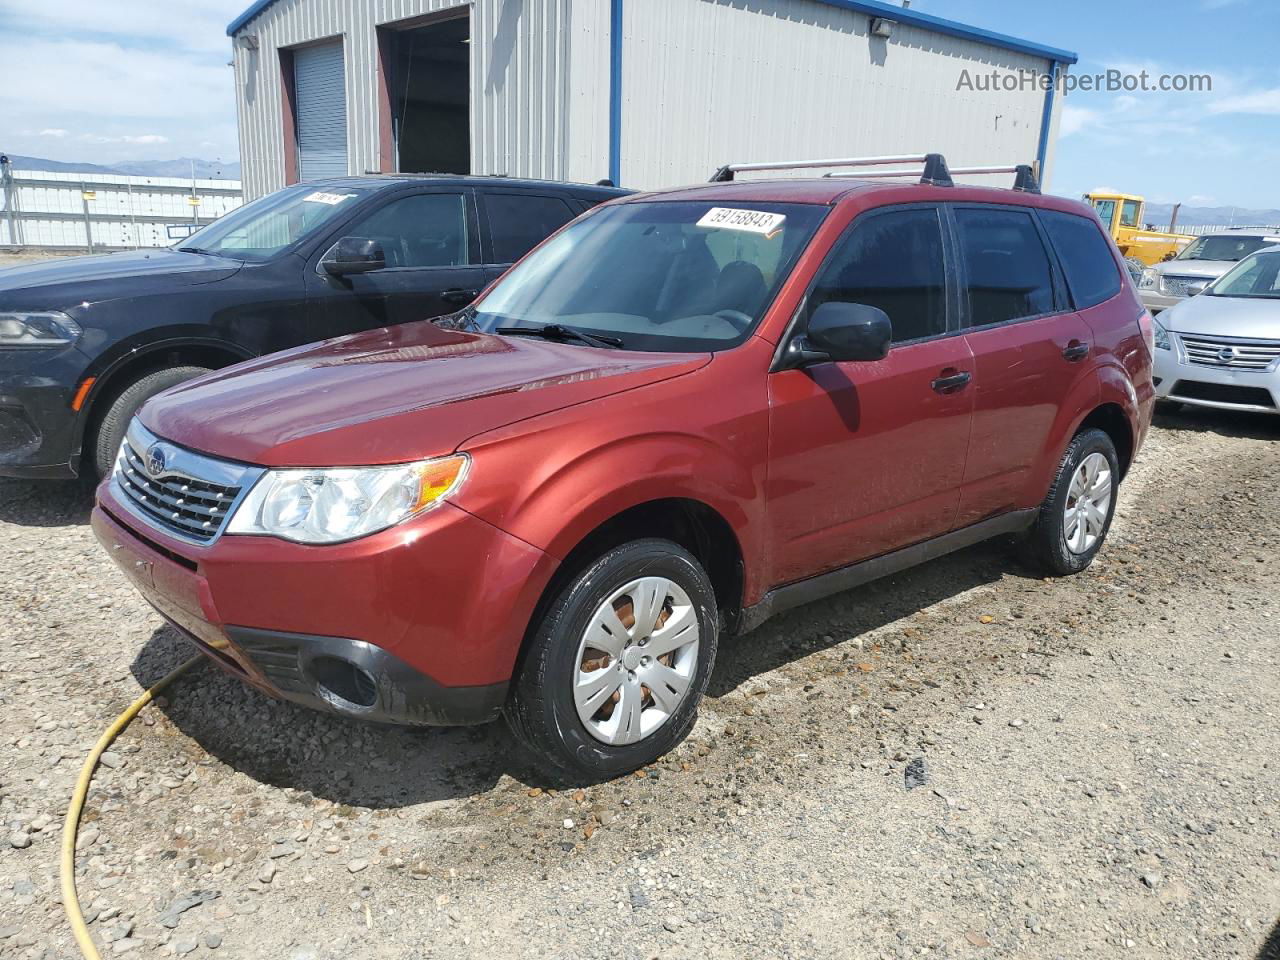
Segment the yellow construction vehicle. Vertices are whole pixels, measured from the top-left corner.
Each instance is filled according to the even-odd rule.
[[[1148,265],[1170,259],[1192,240],[1193,236],[1152,230],[1144,227],[1145,200],[1142,196],[1113,193],[1092,193],[1084,195],[1084,200],[1092,206],[1124,256]]]

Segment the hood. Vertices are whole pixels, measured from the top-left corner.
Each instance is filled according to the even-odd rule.
[[[1159,314],[1159,322],[1170,330],[1182,333],[1258,339],[1280,340],[1280,299],[1226,297],[1209,294],[1203,294],[1190,298]]]
[[[218,281],[234,275],[241,267],[241,262],[218,257],[182,252],[168,248],[150,249],[53,260],[0,270],[0,305],[9,306],[16,298],[24,301],[16,307],[32,309],[61,309],[83,302],[95,302],[133,293],[139,278],[152,285],[159,279],[172,286],[190,286]]]
[[[183,384],[148,402],[140,414],[143,423],[157,435],[210,455],[266,466],[367,465],[402,462],[450,453],[471,436],[540,414],[693,371],[710,361],[710,354],[641,353],[552,342],[524,336],[493,336],[442,329],[426,321],[352,335],[254,360]]]
[[[1223,275],[1236,265],[1237,261],[1203,260],[1198,259],[1190,260],[1175,260],[1157,263],[1154,268],[1160,273],[1167,276],[1190,277],[1214,279]]]

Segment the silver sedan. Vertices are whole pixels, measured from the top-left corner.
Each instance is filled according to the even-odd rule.
[[[1271,246],[1246,257],[1208,287],[1160,314],[1155,321],[1155,355],[1154,372],[1158,400],[1274,414],[1280,413],[1280,246]]]

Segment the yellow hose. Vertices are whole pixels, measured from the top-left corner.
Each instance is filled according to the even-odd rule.
[[[81,911],[75,884],[75,852],[79,820],[95,769],[101,755],[115,738],[157,693],[193,666],[203,661],[205,657],[197,655],[184,663],[148,689],[131,704],[107,729],[98,740],[83,764],[64,824],[60,868],[63,905],[77,944],[85,960],[101,960],[101,956],[89,933]]]

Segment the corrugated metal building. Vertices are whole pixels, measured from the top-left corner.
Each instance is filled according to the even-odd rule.
[[[1050,172],[1061,99],[1042,78],[1055,77],[1077,60],[1075,54],[872,0],[390,0],[259,0],[232,23],[243,181],[249,199],[298,180],[334,174],[434,170],[590,181],[606,176],[627,187],[652,188],[702,181],[724,162],[942,151],[953,166],[1038,161],[1043,181]]]

